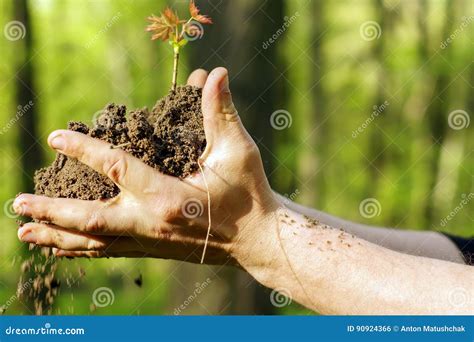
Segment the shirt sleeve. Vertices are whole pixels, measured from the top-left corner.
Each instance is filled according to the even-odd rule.
[[[464,238],[456,236],[455,236],[445,233],[442,234],[444,235],[450,239],[458,248],[462,254],[467,265],[474,265],[474,237],[468,238]]]

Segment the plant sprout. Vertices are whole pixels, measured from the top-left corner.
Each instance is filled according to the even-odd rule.
[[[194,40],[201,37],[203,33],[203,29],[201,24],[212,24],[212,20],[208,16],[200,14],[200,11],[193,0],[191,0],[189,6],[190,18],[186,20],[179,19],[177,13],[168,7],[164,11],[160,13],[160,16],[152,15],[147,18],[151,23],[147,27],[145,31],[152,32],[152,40],[159,39],[163,41],[168,41],[173,48],[174,56],[172,83],[172,90],[176,91],[176,86],[178,71],[178,65],[180,48],[184,46],[190,41]]]

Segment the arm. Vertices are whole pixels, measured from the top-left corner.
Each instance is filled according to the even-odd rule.
[[[261,283],[271,288],[283,289],[297,301],[321,313],[328,314],[474,314],[474,269],[466,266],[438,260],[403,254],[386,249],[314,220],[290,209],[278,211],[277,219],[273,219],[263,230],[262,235],[253,248],[247,248],[242,265]]]
[[[312,217],[326,224],[342,228],[346,231],[368,241],[380,246],[396,251],[413,255],[421,256],[449,261],[463,264],[465,261],[458,247],[446,236],[440,233],[432,231],[422,231],[404,230],[381,227],[375,227],[348,221],[314,209],[306,207],[291,201],[281,195],[277,195],[282,202],[290,209],[298,213]]]
[[[208,76],[203,70],[193,74],[189,83],[204,86],[202,111],[207,144],[199,162],[204,170],[183,180],[162,174],[120,149],[111,149],[107,143],[76,132],[64,130],[52,132],[47,143],[57,151],[78,160],[110,178],[122,191],[114,199],[89,201],[48,197],[23,194],[17,197],[13,206],[16,212],[40,221],[28,223],[19,229],[18,236],[24,242],[53,247],[56,256],[83,257],[156,257],[222,265],[229,264],[241,267],[266,286],[289,291],[295,300],[321,313],[361,314],[454,313],[472,313],[474,308],[474,268],[448,262],[401,254],[370,243],[342,231],[337,224],[324,224],[285,207],[269,186],[257,147],[242,125],[231,99],[226,69],[217,68]],[[189,210],[188,203],[201,210]]]

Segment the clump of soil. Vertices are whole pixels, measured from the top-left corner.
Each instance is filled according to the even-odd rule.
[[[125,106],[110,104],[105,108],[103,113],[92,128],[81,122],[70,122],[68,128],[105,141],[130,153],[144,162],[166,174],[183,178],[195,172],[198,168],[197,160],[204,150],[206,144],[202,120],[201,103],[201,88],[186,86],[172,91],[164,98],[158,101],[150,113],[146,108],[131,111],[127,118]],[[118,194],[119,190],[112,181],[83,164],[59,153],[51,166],[41,169],[35,174],[35,193],[52,197],[76,198],[88,200],[110,198]]]
[[[126,106],[111,104],[107,105],[92,127],[80,122],[69,122],[68,129],[86,134],[109,143],[116,148],[121,148],[153,167],[166,174],[183,178],[199,170],[198,159],[206,147],[201,108],[201,88],[185,86],[179,87],[157,102],[150,113],[147,108],[132,110],[127,114]],[[119,194],[120,190],[110,179],[76,160],[58,153],[52,165],[37,171],[35,175],[35,193],[51,197],[72,198],[90,200],[111,198]],[[27,294],[34,299],[37,314],[45,313],[45,308],[50,308],[57,290],[55,274],[54,257],[45,252],[40,257],[38,253],[31,255],[35,260],[28,259],[24,266],[26,272],[38,261],[48,266],[49,273],[42,268],[33,279],[34,285]]]

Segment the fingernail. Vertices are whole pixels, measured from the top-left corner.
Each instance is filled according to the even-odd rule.
[[[65,144],[65,140],[62,134],[62,133],[57,132],[53,132],[48,139],[49,144],[53,149],[60,150],[64,150]]]
[[[227,74],[221,82],[220,86],[221,92],[221,96],[222,110],[227,113],[233,113],[235,110],[229,85],[229,79]]]
[[[221,89],[221,91],[226,92],[230,92],[229,83],[229,79],[227,75],[226,75],[223,80],[222,80],[220,85]]]
[[[36,241],[36,237],[33,231],[30,229],[23,227],[18,230],[18,236],[21,241],[28,243],[35,243]]]
[[[13,204],[12,206],[16,214],[24,216],[23,215],[25,214],[26,210],[26,204],[22,197],[20,196],[15,199]]]
[[[61,250],[57,250],[55,254],[56,257],[64,257],[65,255],[64,251]]]

